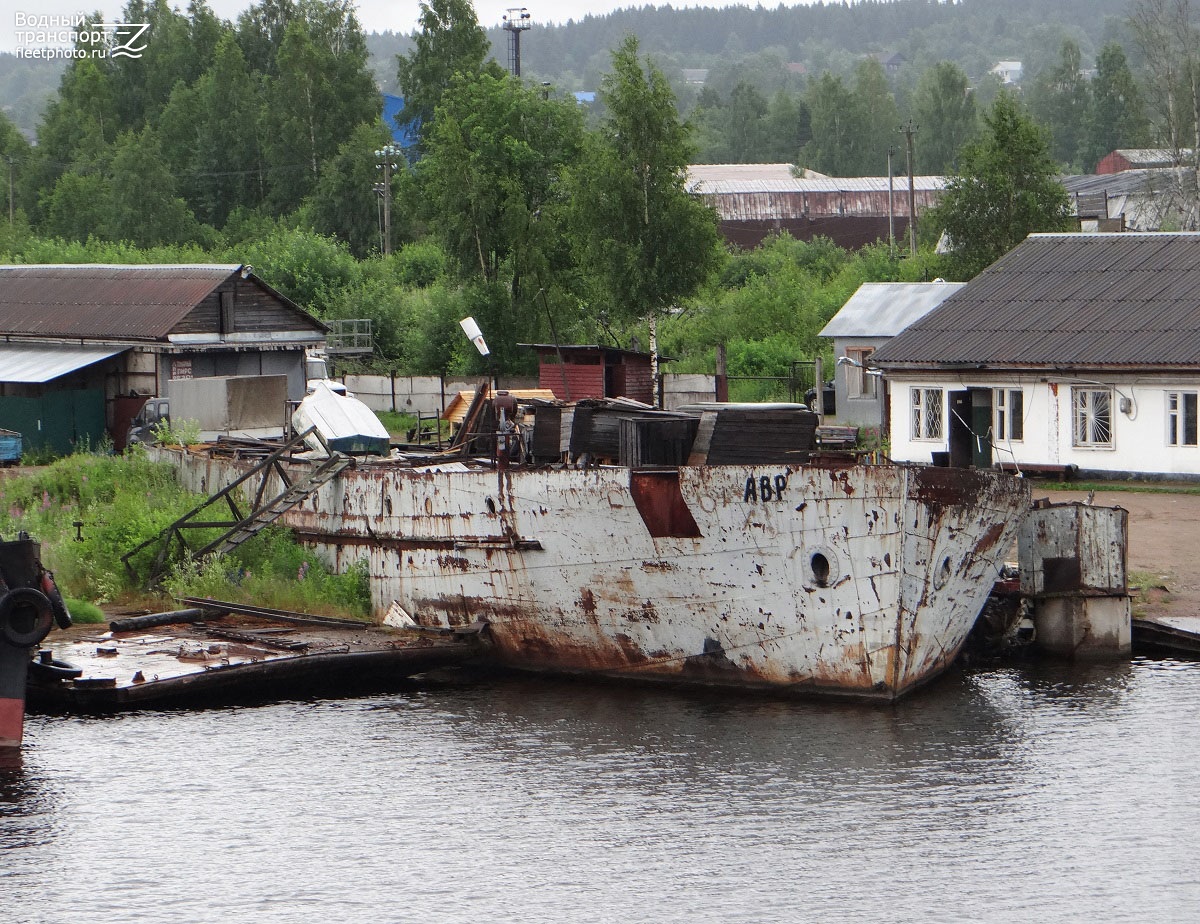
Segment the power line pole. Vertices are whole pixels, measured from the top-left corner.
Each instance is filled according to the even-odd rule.
[[[375,191],[382,198],[383,208],[383,255],[390,255],[392,250],[391,215],[392,187],[392,173],[398,166],[398,158],[401,153],[400,149],[393,144],[389,144],[374,152],[377,159],[377,169],[382,170],[383,182],[375,185]]]
[[[14,184],[13,180],[14,172],[14,158],[10,153],[6,157],[8,168],[8,181],[9,179],[8,201],[9,223],[11,228],[14,223]]]
[[[894,258],[895,252],[894,211],[894,190],[893,161],[894,149],[889,146],[887,154],[888,188],[888,228],[889,258]]]
[[[917,221],[915,205],[913,162],[914,158],[913,154],[914,146],[913,138],[918,129],[909,119],[907,126],[901,130],[906,137],[907,155],[908,197],[910,243],[911,254],[915,256],[917,252]]]

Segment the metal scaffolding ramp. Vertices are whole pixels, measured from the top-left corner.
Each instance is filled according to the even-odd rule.
[[[141,553],[158,546],[143,583],[149,589],[158,585],[165,573],[173,549],[186,560],[197,560],[211,554],[225,555],[269,526],[351,465],[353,458],[334,452],[302,478],[293,481],[281,462],[294,450],[303,446],[306,437],[317,432],[313,427],[289,440],[240,477],[161,531],[159,535],[140,544],[123,555],[122,560],[132,580],[139,583],[139,567],[133,562]],[[199,548],[194,548],[185,537],[186,530],[210,530],[219,528],[225,531]],[[237,497],[240,487],[257,478],[258,482],[250,510],[244,513]],[[272,474],[282,482],[284,490],[272,498],[264,500]],[[230,515],[222,517],[219,510],[210,510],[224,502]]]

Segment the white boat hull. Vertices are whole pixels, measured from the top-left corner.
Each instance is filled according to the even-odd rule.
[[[459,626],[486,619],[499,658],[512,666],[539,671],[570,672],[892,699],[931,679],[954,661],[987,597],[1029,503],[1027,484],[1007,476],[941,468],[725,466],[633,471],[624,468],[431,472],[381,465],[348,471],[289,514],[285,520],[340,568],[365,559],[377,614],[396,604],[424,626]]]

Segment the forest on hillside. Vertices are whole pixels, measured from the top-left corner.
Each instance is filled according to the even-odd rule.
[[[1065,39],[1076,43],[1087,68],[1107,43],[1118,42],[1139,66],[1128,27],[1130,0],[1064,0],[1052,3],[1023,0],[859,0],[853,3],[822,3],[795,7],[733,6],[722,8],[673,9],[670,5],[636,7],[556,25],[537,22],[539,14],[552,15],[552,5],[530,7],[535,23],[522,42],[523,75],[537,82],[548,81],[564,91],[595,90],[607,66],[608,53],[628,34],[635,35],[671,81],[685,115],[695,103],[701,89],[684,81],[683,69],[708,69],[710,89],[724,96],[742,79],[768,97],[780,89],[799,90],[806,76],[818,76],[825,71],[848,78],[864,54],[901,54],[906,61],[896,76],[897,91],[902,97],[915,86],[920,74],[940,61],[955,63],[977,84],[998,60],[1022,60],[1027,73],[1036,73],[1052,65]],[[54,92],[65,62],[25,59],[0,52],[0,110],[32,139],[40,112]],[[365,34],[369,70],[382,91],[397,92],[395,57],[412,49],[411,34],[385,31]],[[486,30],[496,60],[507,61],[507,34],[497,26]],[[786,65],[801,65],[804,75],[798,75]]]

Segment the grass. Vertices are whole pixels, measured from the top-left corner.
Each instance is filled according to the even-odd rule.
[[[65,457],[33,472],[0,480],[0,535],[12,535],[23,529],[42,544],[42,559],[55,573],[57,583],[66,595],[82,603],[163,606],[169,596],[203,596],[303,612],[364,618],[370,615],[369,586],[364,568],[333,575],[312,552],[296,544],[289,530],[279,527],[268,528],[220,560],[197,563],[176,562],[164,592],[147,592],[123,564],[121,554],[152,538],[205,499],[179,488],[170,464],[151,462],[141,450],[118,456],[83,453]],[[156,545],[133,564],[144,567],[155,553]],[[188,538],[200,546],[209,540],[200,534]]]
[[[101,608],[90,602],[72,598],[65,598],[65,602],[74,624],[99,624],[107,622],[107,617]]]
[[[1162,603],[1161,595],[1169,596],[1170,591],[1167,585],[1168,576],[1156,572],[1142,571],[1128,571],[1127,578],[1127,585],[1132,598],[1133,615],[1137,618],[1146,614],[1148,606],[1152,603]]]
[[[409,433],[418,426],[418,416],[411,414],[392,411],[377,412],[377,416],[394,440],[401,442],[409,442]],[[423,415],[419,422],[428,428],[432,422],[436,422],[444,440],[451,434],[451,426],[449,422]],[[422,439],[426,442],[436,442],[436,435],[427,433]]]
[[[1051,477],[1037,479],[1037,485],[1047,489],[1085,492],[1094,491],[1098,493],[1107,492],[1122,492],[1156,494],[1200,495],[1200,484],[1189,482],[1166,482],[1132,481],[1107,482],[1099,481],[1073,481],[1061,482]]]

